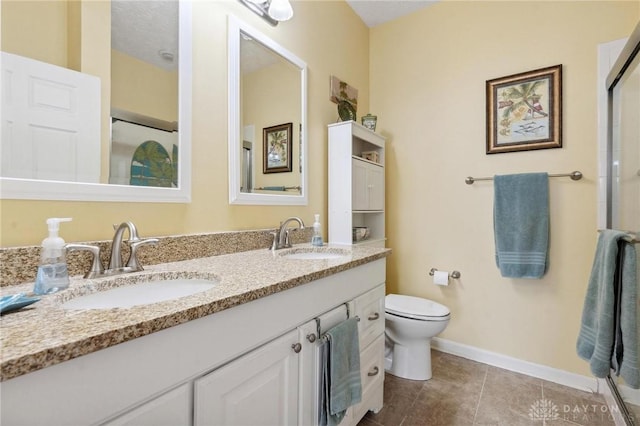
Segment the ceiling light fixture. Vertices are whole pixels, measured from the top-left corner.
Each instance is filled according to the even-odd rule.
[[[168,62],[173,62],[175,57],[174,53],[173,53],[170,51],[163,49],[162,49],[158,51],[158,55],[163,59]]]
[[[260,16],[266,21],[273,26],[277,26],[279,22],[291,19],[293,15],[293,10],[289,0],[238,0],[243,4],[259,16]]]

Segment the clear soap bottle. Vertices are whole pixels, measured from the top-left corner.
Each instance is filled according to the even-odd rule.
[[[313,224],[313,232],[311,241],[311,245],[320,247],[323,246],[322,230],[322,226],[320,223],[319,214],[315,214],[315,220]]]
[[[69,278],[66,260],[66,256],[65,241],[58,236],[59,226],[60,222],[67,222],[73,220],[70,218],[50,218],[46,221],[48,226],[49,236],[42,241],[41,252],[41,256],[34,287],[34,293],[40,295],[52,293],[65,289],[69,286]]]

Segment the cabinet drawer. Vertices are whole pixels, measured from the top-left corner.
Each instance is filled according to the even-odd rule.
[[[367,400],[368,396],[380,381],[384,380],[384,335],[379,335],[365,350],[361,352],[361,358],[360,362],[361,372],[362,396],[363,401]]]
[[[385,325],[384,308],[385,287],[384,284],[354,299],[354,313],[361,319],[358,323],[359,340],[360,348],[366,348],[378,335],[383,334]]]

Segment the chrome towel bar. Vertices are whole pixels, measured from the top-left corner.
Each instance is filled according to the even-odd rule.
[[[637,238],[640,238],[640,232],[637,233],[632,231],[621,231],[626,233],[628,235],[625,237],[623,237],[624,240],[632,244],[636,244],[640,243],[640,240]],[[602,232],[604,230],[599,228],[598,232]]]
[[[578,180],[582,179],[583,175],[580,171],[574,171],[570,173],[556,174],[549,174],[548,177],[569,177],[573,180]],[[493,177],[487,177],[475,178],[470,176],[465,179],[465,184],[472,185],[476,181],[482,181],[493,180]]]

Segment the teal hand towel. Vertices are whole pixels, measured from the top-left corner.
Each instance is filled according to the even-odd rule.
[[[503,277],[518,278],[541,278],[546,271],[547,267],[549,232],[549,206],[548,173],[528,173],[522,174],[494,176],[494,230],[496,263]]]
[[[320,409],[326,411],[321,416],[321,424],[336,425],[342,420],[348,407],[361,401],[360,355],[357,322],[357,318],[351,318],[328,330],[324,337],[327,339],[325,352],[327,356],[323,363],[323,394],[321,400],[324,406]]]
[[[628,237],[626,233],[613,230],[603,230],[599,236],[584,304],[581,325],[577,343],[577,352],[580,357],[588,361],[593,375],[602,378],[607,376],[612,368],[617,374],[621,375],[630,386],[636,388],[640,387],[640,375],[638,357],[637,301],[637,258],[635,247],[626,241]]]
[[[612,361],[614,371],[623,378],[628,385],[635,389],[640,388],[640,366],[638,348],[639,341],[637,319],[638,284],[637,275],[637,254],[634,244],[627,241],[627,236],[618,239],[618,252],[615,281],[616,293],[616,323],[614,345],[614,357]]]

